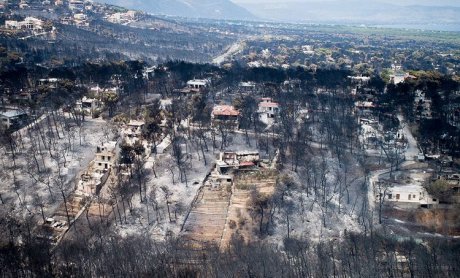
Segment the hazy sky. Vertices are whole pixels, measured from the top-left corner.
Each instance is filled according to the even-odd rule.
[[[397,1],[385,0],[364,0],[361,2],[384,2],[393,4],[404,5],[420,5],[441,6],[460,6],[460,0],[401,0]],[[319,2],[334,1],[338,0],[230,0],[233,2],[238,4],[251,3],[267,3],[269,2],[273,3],[292,2]],[[341,2],[346,2],[350,0],[341,0]]]

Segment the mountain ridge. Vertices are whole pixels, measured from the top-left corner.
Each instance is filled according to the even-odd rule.
[[[149,1],[135,0],[101,0],[102,2],[127,8],[139,10],[153,14],[197,18],[204,18],[217,19],[254,20],[258,18],[242,7],[228,0],[153,0]]]

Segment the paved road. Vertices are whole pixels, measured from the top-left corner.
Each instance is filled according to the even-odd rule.
[[[398,116],[397,116],[400,122],[400,124],[404,126],[402,130],[405,138],[408,140],[408,145],[406,149],[405,156],[405,160],[408,161],[412,161],[420,152],[418,145],[416,140],[412,134],[409,128],[409,126],[406,122],[404,118],[400,113]]]
[[[213,63],[219,65],[225,62],[226,58],[231,56],[243,50],[244,49],[245,41],[242,40],[237,42],[232,45],[222,54],[213,59]]]
[[[412,164],[415,164],[414,157],[417,156],[420,151],[419,150],[417,142],[410,130],[408,125],[402,115],[398,115],[398,120],[399,118],[400,123],[403,127],[402,131],[404,135],[408,142],[408,144],[405,153],[405,161],[401,165],[401,167],[408,166]],[[381,175],[389,173],[391,169],[387,168],[385,169],[377,170],[370,173],[368,188],[368,193],[369,211],[375,211],[375,204],[376,200],[375,199],[376,193],[375,184],[379,179]],[[378,217],[378,213],[374,216],[374,222]]]

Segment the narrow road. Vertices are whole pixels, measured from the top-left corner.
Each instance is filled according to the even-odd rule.
[[[213,59],[213,64],[220,65],[229,57],[243,50],[245,46],[245,42],[244,40],[240,40],[232,45],[222,54],[218,56]]]
[[[418,154],[419,150],[417,142],[410,130],[409,127],[404,118],[400,113],[397,117],[398,117],[400,123],[403,127],[402,131],[404,135],[408,142],[405,152],[405,161],[401,165],[401,167],[410,165],[416,163],[414,159]],[[385,174],[390,172],[391,168],[380,169],[382,170],[371,171],[368,186],[368,206],[370,211],[375,212],[375,207],[376,199],[375,201],[376,193],[375,185],[381,175]],[[374,222],[378,217],[378,213],[374,216]]]
[[[403,125],[403,129],[402,129],[404,136],[407,140],[408,141],[408,145],[405,152],[405,160],[408,161],[413,161],[416,156],[420,153],[416,139],[415,139],[410,130],[409,127],[404,118],[400,113],[397,117],[400,122],[400,125]]]

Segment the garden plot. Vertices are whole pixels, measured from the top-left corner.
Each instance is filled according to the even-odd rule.
[[[200,243],[213,243],[219,245],[221,240],[227,217],[230,194],[225,187],[214,188],[209,184],[203,187],[199,192],[184,226],[183,233],[184,238],[193,244],[195,243],[199,246]]]
[[[274,193],[277,175],[277,171],[264,169],[259,171],[253,172],[243,173],[236,176],[234,184],[232,188],[232,194],[228,211],[228,220],[222,237],[221,248],[226,248],[228,247],[233,236],[236,235],[242,238],[246,243],[252,241],[254,234],[254,230],[257,229],[257,224],[253,222],[253,218],[250,214],[251,190],[257,190],[262,195],[269,196]]]

